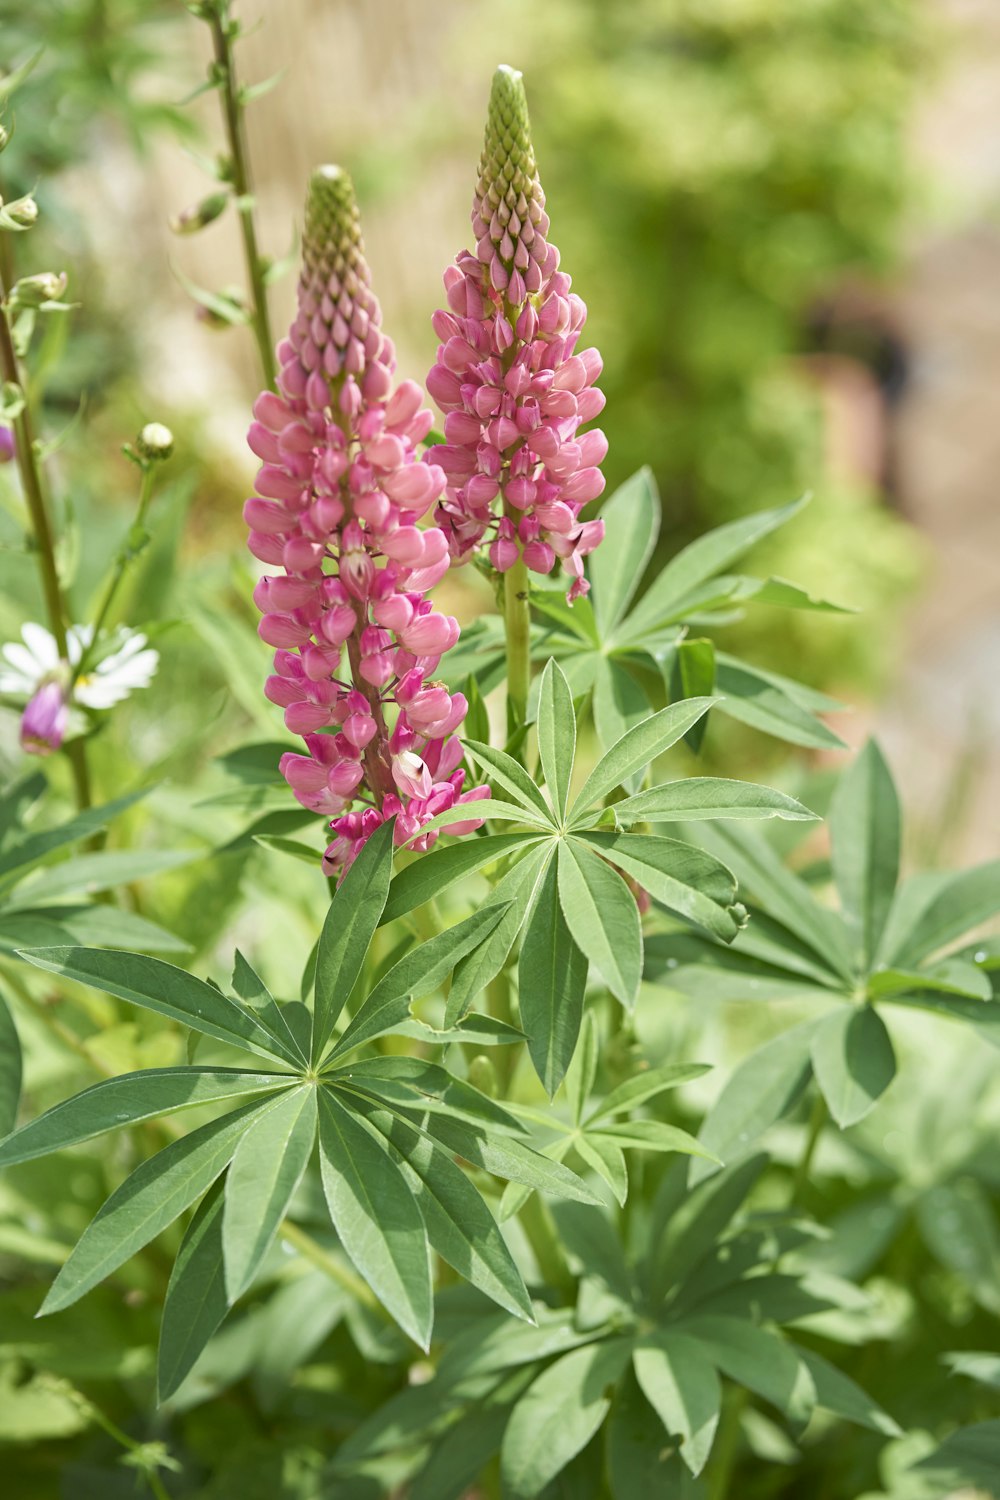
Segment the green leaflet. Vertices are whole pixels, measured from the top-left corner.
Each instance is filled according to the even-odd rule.
[[[345,1252],[405,1332],[424,1349],[429,1346],[433,1317],[430,1264],[424,1220],[403,1174],[369,1129],[352,1114],[328,1088],[322,1091],[319,1102],[320,1171],[330,1215]]]
[[[0,993],[0,1134],[7,1135],[15,1127],[20,1096],[22,1071],[21,1052],[17,1030],[5,1000]],[[3,1160],[3,1147],[0,1143],[0,1164]]]
[[[852,932],[862,968],[868,969],[876,953],[893,899],[898,877],[901,833],[901,812],[893,778],[876,744],[870,739],[838,782],[829,817],[833,871],[847,921]]]
[[[317,957],[311,1051],[311,1060],[315,1065],[323,1055],[337,1020],[361,972],[373,933],[379,925],[388,895],[392,866],[394,820],[389,819],[367,841],[345,877],[331,904],[320,936]]]
[[[567,840],[560,844],[558,855],[558,890],[560,904],[570,933],[587,958],[599,972],[611,991],[624,1006],[631,1007],[638,992],[642,965],[642,941],[637,905],[624,880],[593,852],[581,844]]]
[[[697,1475],[704,1467],[713,1443],[721,1409],[721,1385],[715,1368],[698,1341],[680,1332],[665,1331],[640,1341],[633,1351],[633,1364],[640,1387],[657,1414],[667,1433],[682,1438],[680,1453],[693,1474]]]
[[[240,1140],[227,1173],[223,1225],[223,1245],[226,1290],[229,1301],[235,1301],[252,1283],[274,1238],[311,1156],[317,1129],[316,1087],[307,1084],[285,1092],[269,1111],[251,1122]]]
[[[41,1308],[41,1314],[53,1313],[71,1305],[148,1243],[208,1189],[228,1164],[251,1117],[275,1107],[272,1101],[254,1102],[203,1126],[170,1145],[140,1165],[108,1199],[84,1233],[53,1284]]]
[[[227,1313],[229,1305],[225,1287],[222,1236],[223,1204],[223,1183],[220,1178],[206,1194],[188,1227],[174,1263],[164,1303],[160,1332],[157,1369],[158,1400],[162,1403],[177,1390]]]
[[[630,1343],[625,1339],[587,1345],[556,1360],[535,1380],[513,1410],[503,1438],[501,1464],[505,1491],[512,1500],[534,1500],[591,1438],[603,1421],[611,1405],[610,1387],[619,1378],[629,1359]]]
[[[229,1100],[250,1094],[286,1089],[297,1081],[294,1075],[196,1067],[181,1067],[161,1069],[148,1069],[106,1080],[56,1105],[0,1143],[0,1168],[71,1147],[102,1133],[187,1108]]]
[[[554,814],[561,820],[565,815],[572,778],[576,746],[576,728],[572,694],[565,677],[558,665],[550,659],[542,673],[537,729],[539,752],[542,771],[552,799]]]
[[[528,1036],[528,1047],[535,1069],[550,1097],[556,1092],[572,1059],[581,1023],[587,975],[587,959],[572,938],[560,903],[556,859],[550,857],[546,871],[538,887],[525,924],[518,970],[518,995],[521,1023]]]

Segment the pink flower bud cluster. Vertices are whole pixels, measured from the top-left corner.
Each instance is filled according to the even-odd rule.
[[[267,698],[283,708],[287,729],[303,737],[306,753],[282,755],[280,770],[302,806],[330,816],[334,837],[323,859],[327,874],[343,873],[376,827],[394,815],[396,842],[427,849],[438,834],[419,832],[437,813],[489,796],[485,786],[463,791],[462,747],[455,735],[467,712],[466,699],[433,679],[442,656],[459,638],[457,621],[435,611],[426,594],[450,566],[447,540],[440,528],[419,526],[444,490],[442,469],[415,456],[432,423],[418,385],[406,380],[393,392],[394,346],[380,331],[380,308],[370,288],[353,188],[339,168],[317,170],[310,185],[297,318],[279,349],[279,393],[265,392],[256,402],[248,444],[262,461],[254,496],[244,507],[252,554],[283,572],[260,579],[253,597],[262,614],[258,634],[275,649],[274,672],[265,685]],[[484,819],[474,816],[449,828],[452,833],[473,831]]]
[[[464,562],[489,535],[489,558],[494,569],[505,573],[521,559],[531,571],[548,575],[559,558],[572,579],[569,602],[589,591],[582,560],[603,540],[603,521],[579,521],[581,508],[601,494],[605,483],[600,467],[609,445],[601,430],[578,431],[602,411],[605,399],[595,385],[603,364],[596,348],[576,352],[587,310],[559,266],[558,250],[548,241],[549,221],[532,151],[522,75],[502,66],[494,77],[484,151],[472,217],[476,252],[463,251],[444,275],[448,308],[434,314],[434,328],[441,341],[426,387],[444,414],[446,443],[428,452],[447,474],[447,492],[435,515],[456,560]]]

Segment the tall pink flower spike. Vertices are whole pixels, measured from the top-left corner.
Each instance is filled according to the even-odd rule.
[[[253,596],[262,613],[258,634],[277,651],[265,695],[283,709],[288,730],[303,736],[307,753],[282,755],[280,770],[302,806],[330,816],[334,837],[323,858],[325,873],[340,876],[386,818],[396,816],[395,842],[430,848],[438,833],[419,831],[435,814],[489,797],[485,786],[463,792],[462,747],[455,733],[466,715],[467,699],[433,680],[442,655],[459,639],[458,622],[435,611],[426,594],[450,566],[444,531],[418,525],[444,491],[445,473],[415,454],[433,422],[417,383],[405,380],[393,392],[394,346],[380,330],[381,312],[370,286],[353,186],[341,169],[328,165],[315,171],[309,186],[297,315],[287,338],[278,347],[280,395],[266,390],[255,404],[248,445],[262,460],[254,497],[244,507],[251,553],[282,573],[260,579]],[[472,815],[447,831],[464,834],[481,826],[484,817]]]
[[[427,389],[445,415],[446,444],[428,451],[448,476],[447,492],[435,515],[456,561],[464,561],[489,537],[489,561],[499,573],[511,569],[522,555],[528,569],[548,575],[559,557],[571,577],[569,603],[589,591],[582,560],[603,538],[603,521],[579,522],[580,509],[603,492],[604,480],[599,467],[608,449],[601,430],[578,431],[603,409],[604,397],[594,384],[603,366],[596,348],[575,353],[587,312],[559,264],[558,250],[548,241],[549,221],[533,154],[522,74],[503,65],[494,74],[483,154],[472,214],[476,252],[463,251],[444,275],[448,309],[435,313],[433,326],[441,341]]]

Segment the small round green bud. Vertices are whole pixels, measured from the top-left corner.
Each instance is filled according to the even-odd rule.
[[[209,195],[197,204],[170,219],[170,229],[178,235],[186,235],[196,233],[219,217],[225,210],[230,200],[230,194],[221,191]]]
[[[168,460],[173,450],[174,438],[170,429],[160,422],[146,423],[139,433],[136,442],[137,451],[143,458],[153,461]]]

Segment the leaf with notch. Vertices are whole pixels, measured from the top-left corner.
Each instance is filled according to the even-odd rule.
[[[691,1471],[696,1476],[704,1467],[713,1443],[720,1415],[722,1394],[717,1371],[697,1340],[678,1332],[664,1330],[648,1336],[637,1344],[633,1353],[633,1366],[642,1391],[656,1412],[668,1434],[681,1438],[680,1454]]]
[[[812,1039],[811,1054],[816,1079],[834,1119],[842,1129],[863,1119],[872,1109],[895,1077],[896,1063],[891,1041],[881,1018],[871,1005],[859,1007],[843,1006],[824,1018]]]
[[[655,835],[639,835],[624,833],[583,832],[578,841],[592,846],[620,870],[633,877],[659,903],[728,942],[740,931],[740,913],[735,909],[736,883],[730,871],[711,855],[681,841]]]

